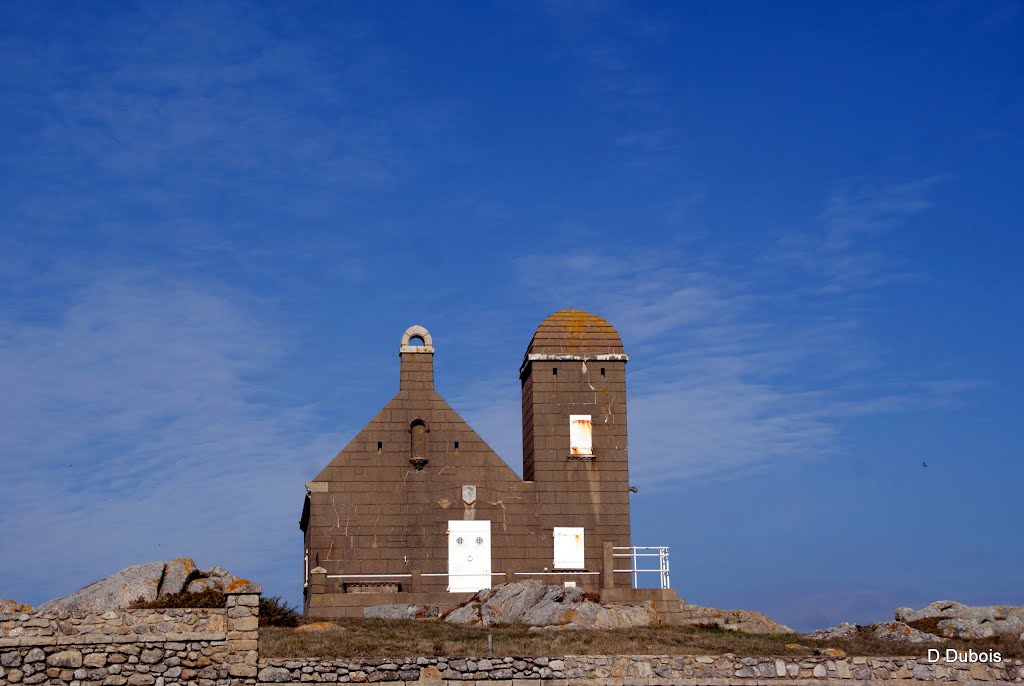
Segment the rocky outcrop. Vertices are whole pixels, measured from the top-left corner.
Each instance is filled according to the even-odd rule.
[[[913,643],[921,643],[940,642],[944,640],[938,636],[918,630],[901,621],[894,621],[874,624],[870,627],[872,636],[880,640],[899,641]]]
[[[0,614],[12,613],[33,612],[34,608],[30,605],[22,603],[9,599],[0,599]]]
[[[231,574],[225,569],[219,566],[215,566],[206,571],[200,570],[196,570],[192,575],[186,586],[186,591],[194,593],[209,589],[223,591],[242,579]]]
[[[839,639],[851,639],[857,635],[859,629],[858,625],[847,622],[841,622],[838,626],[812,631],[807,634],[807,636],[818,640]]]
[[[900,608],[895,611],[896,620],[910,624],[925,619],[938,619],[937,630],[942,637],[969,640],[982,639],[1004,634],[1017,635],[1024,631],[1024,607],[999,605],[985,606],[969,606],[953,601],[936,601],[919,610],[908,608]]]
[[[934,602],[919,610],[908,608],[898,608],[895,612],[895,621],[881,622],[863,627],[847,623],[835,627],[809,632],[808,637],[821,640],[853,638],[860,633],[879,639],[890,641],[904,641],[914,643],[943,642],[947,639],[974,640],[989,638],[1000,635],[1019,636],[1019,640],[1024,641],[1024,607],[1000,605],[984,606],[970,606],[949,600]]]
[[[837,626],[826,629],[816,630],[808,633],[807,637],[819,640],[837,639],[842,640],[852,640],[862,633],[880,640],[919,643],[942,642],[943,638],[917,629],[899,621],[877,623],[863,627],[852,623],[844,622]]]
[[[623,628],[658,623],[657,614],[650,603],[603,605],[587,598],[582,589],[542,584],[536,580],[526,580],[481,590],[466,603],[448,613],[444,619],[450,623],[487,626],[497,624],[520,623],[535,627],[555,626],[572,629]]]
[[[88,585],[83,588],[68,595],[47,601],[39,606],[38,610],[45,612],[59,610],[78,612],[100,612],[110,609],[125,608],[138,599],[150,601],[157,599],[160,584],[165,566],[164,562],[153,562],[127,567],[112,575]]]
[[[189,558],[177,558],[166,563],[164,569],[163,577],[159,592],[160,595],[164,595],[178,593],[184,590],[192,575],[197,571],[195,562]]]
[[[127,607],[138,600],[151,601],[163,596],[178,593],[184,590],[193,591],[209,588],[224,590],[240,580],[220,567],[214,567],[207,571],[199,570],[191,558],[178,558],[167,562],[153,562],[129,567],[65,596],[50,600],[39,606],[39,611],[51,611],[62,610],[78,612],[94,612]]]
[[[686,615],[690,623],[702,623],[713,624],[727,630],[756,634],[794,634],[794,630],[773,620],[762,613],[748,610],[726,610],[689,604],[685,606]]]
[[[915,610],[907,607],[897,608],[894,614],[894,620],[907,623],[929,618],[938,617],[942,618],[954,616],[958,612],[966,606],[954,601],[937,601],[932,603],[920,610]]]

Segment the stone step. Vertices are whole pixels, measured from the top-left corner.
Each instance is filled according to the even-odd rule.
[[[676,612],[683,611],[685,607],[685,604],[679,601],[673,600],[654,600],[653,605],[655,610],[660,613],[667,612]]]

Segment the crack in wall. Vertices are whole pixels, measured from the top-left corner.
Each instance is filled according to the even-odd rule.
[[[507,532],[507,527],[506,516],[507,514],[504,499],[499,499],[496,501],[488,503],[491,505],[500,506],[502,510],[502,526],[503,532]],[[510,496],[511,499],[518,500],[523,500],[522,496]]]

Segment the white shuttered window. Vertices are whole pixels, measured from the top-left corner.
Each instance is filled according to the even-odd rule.
[[[592,420],[591,415],[570,415],[570,455],[587,456],[593,455],[592,438]]]
[[[553,568],[578,570],[585,569],[584,558],[584,527],[554,527],[554,555]]]

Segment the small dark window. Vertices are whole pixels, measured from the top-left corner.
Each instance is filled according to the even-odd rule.
[[[426,438],[427,429],[422,419],[415,419],[410,426],[410,458],[427,457],[427,436]]]
[[[553,367],[552,370],[552,375],[556,377],[558,372],[557,367]]]
[[[382,442],[378,441],[377,444],[377,452],[380,453],[382,452]]]
[[[454,451],[458,452],[459,450],[459,441],[455,441],[454,444]]]
[[[600,374],[603,378],[605,375],[605,369],[606,368],[602,367],[600,369]]]

